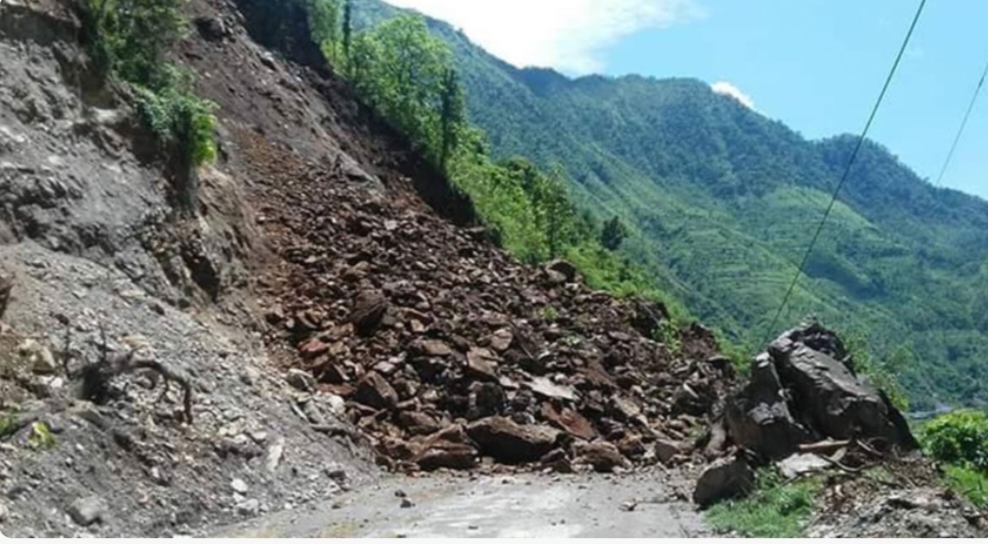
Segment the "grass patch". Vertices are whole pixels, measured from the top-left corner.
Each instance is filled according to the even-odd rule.
[[[965,497],[975,506],[979,508],[984,508],[988,507],[988,475],[971,468],[953,465],[948,465],[944,467],[944,481],[950,489]]]
[[[713,528],[722,531],[733,531],[744,537],[796,538],[801,536],[807,519],[813,509],[815,497],[822,486],[818,480],[807,480],[798,482],[786,483],[773,471],[767,469],[759,472],[756,490],[746,498],[719,503],[707,510],[707,520]]]

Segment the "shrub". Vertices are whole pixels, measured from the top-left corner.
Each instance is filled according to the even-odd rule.
[[[922,441],[929,454],[941,461],[962,467],[974,469],[984,473],[988,472],[988,417],[982,412],[971,410],[964,410],[943,415],[928,423],[922,433]]]
[[[216,159],[214,136],[216,104],[197,98],[193,90],[194,75],[166,61],[166,55],[170,47],[187,33],[189,26],[179,10],[186,0],[83,0],[85,19],[91,34],[91,53],[112,75],[133,89],[138,101],[138,109],[146,125],[157,135],[164,147],[171,149],[182,149],[194,167]]]

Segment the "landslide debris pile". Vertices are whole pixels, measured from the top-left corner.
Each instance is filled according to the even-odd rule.
[[[347,420],[369,435],[381,463],[400,470],[471,469],[479,465],[540,463],[564,471],[587,465],[604,472],[635,463],[683,461],[691,451],[693,438],[734,374],[728,359],[718,355],[712,332],[696,325],[669,335],[664,344],[652,338],[670,317],[662,306],[642,300],[621,301],[586,287],[573,266],[559,260],[539,269],[521,265],[487,242],[484,229],[457,229],[425,209],[417,199],[370,192],[333,171],[305,161],[255,136],[244,152],[261,181],[260,221],[285,265],[263,281],[267,293],[276,303],[266,317],[280,331],[273,340],[286,341],[298,351],[287,362],[312,373],[320,392],[344,398]],[[308,389],[307,379],[299,379],[300,388]]]

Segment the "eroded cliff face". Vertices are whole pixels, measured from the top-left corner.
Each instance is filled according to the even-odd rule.
[[[0,275],[11,280],[0,321],[0,518],[0,531],[9,536],[60,536],[82,534],[125,536],[188,534],[206,527],[325,498],[373,477],[372,465],[348,437],[330,438],[315,431],[292,407],[295,391],[269,361],[265,346],[255,331],[259,322],[247,265],[265,255],[243,179],[223,163],[200,169],[197,207],[191,215],[177,209],[168,163],[138,119],[126,90],[107,80],[86,55],[85,34],[71,1],[6,1],[0,7]],[[87,394],[84,369],[95,362],[131,352],[166,369],[165,375],[121,366],[99,399]],[[181,383],[174,381],[163,395],[167,375],[184,378],[192,387],[193,425],[185,422]],[[318,395],[307,400],[307,411],[333,417],[330,401]]]

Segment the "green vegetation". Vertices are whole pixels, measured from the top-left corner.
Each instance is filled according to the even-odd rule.
[[[145,122],[155,133],[164,149],[194,167],[215,159],[214,118],[215,105],[196,96],[193,89],[195,77],[188,70],[168,61],[167,54],[174,43],[183,37],[188,30],[188,26],[180,11],[184,0],[83,0],[87,26],[91,35],[91,53],[109,74],[131,87],[138,102],[138,108]],[[182,191],[187,206],[191,197],[188,191]]]
[[[801,536],[806,521],[813,509],[815,496],[822,485],[816,480],[807,480],[785,483],[777,473],[770,469],[764,469],[758,472],[756,490],[746,498],[719,503],[707,510],[707,519],[713,528],[724,531],[734,531],[743,537],[754,538],[796,538]]]
[[[944,468],[945,474],[944,478],[949,488],[968,499],[974,505],[980,508],[984,508],[988,507],[988,476],[984,472],[961,466],[948,465]]]
[[[682,343],[679,334],[678,328],[671,321],[667,320],[662,322],[654,334],[656,340],[666,345],[673,354],[678,355],[682,350]]]
[[[952,489],[968,498],[972,503],[979,507],[988,507],[988,417],[982,412],[970,410],[962,410],[940,416],[924,425],[920,434],[925,450],[934,458],[945,463],[945,481]]]
[[[922,441],[928,453],[938,460],[948,463],[971,468],[988,473],[988,417],[982,412],[970,410],[963,410],[940,416],[924,426],[922,433]]]
[[[34,421],[31,426],[31,431],[28,437],[28,442],[30,446],[36,449],[50,449],[56,445],[56,440],[49,427],[44,421]]]
[[[766,337],[781,332],[767,330],[853,148],[855,138],[847,136],[809,142],[790,129],[712,91],[707,83],[689,79],[659,80],[635,76],[614,79],[595,76],[571,79],[550,70],[515,68],[485,53],[448,24],[428,19],[429,31],[447,43],[464,87],[469,121],[486,131],[494,161],[523,154],[539,167],[562,164],[573,202],[603,220],[618,216],[629,232],[619,251],[646,270],[651,285],[689,307],[699,318],[722,329],[732,340],[759,348]],[[864,148],[788,308],[783,312],[778,328],[789,327],[811,313],[832,328],[868,330],[867,343],[875,360],[888,361],[900,346],[909,343],[916,362],[897,375],[916,410],[929,410],[941,402],[957,404],[988,398],[988,254],[988,203],[954,191],[932,187],[880,146],[870,142]],[[353,0],[353,25],[360,31],[403,12],[376,0]]]
[[[558,319],[559,315],[558,311],[554,308],[550,306],[546,306],[539,311],[539,317],[545,321],[552,322]]]
[[[876,358],[868,348],[866,338],[861,332],[844,334],[843,338],[852,358],[851,359],[855,372],[866,379],[875,387],[885,392],[893,406],[903,412],[907,412],[909,408],[909,398],[900,383],[898,377],[915,364],[911,350],[905,346],[901,346],[885,357],[881,359]]]

